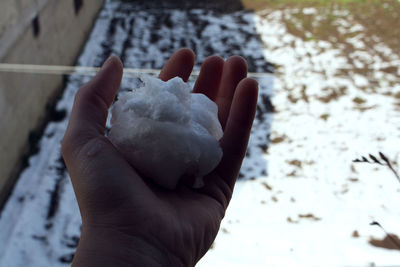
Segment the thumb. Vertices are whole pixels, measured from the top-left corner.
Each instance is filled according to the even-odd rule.
[[[132,195],[132,187],[142,191],[146,184],[138,176],[129,164],[112,144],[104,135],[106,121],[109,109],[119,88],[123,71],[121,61],[116,57],[111,57],[104,64],[100,72],[88,83],[79,89],[76,95],[68,126],[62,144],[62,154],[66,164],[81,211],[82,219],[87,220],[93,213],[102,214],[112,211],[122,201]]]
[[[76,94],[68,126],[62,144],[62,154],[66,160],[73,155],[75,150],[81,147],[90,140],[96,137],[104,135],[105,127],[109,108],[112,103],[117,92],[120,86],[123,72],[123,68],[122,63],[119,58],[115,56],[110,56],[103,65],[99,73],[89,82],[81,87]]]

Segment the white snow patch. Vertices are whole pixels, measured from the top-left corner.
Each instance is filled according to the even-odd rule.
[[[316,14],[317,13],[317,9],[316,8],[312,8],[310,7],[308,8],[303,8],[303,14],[308,15]]]

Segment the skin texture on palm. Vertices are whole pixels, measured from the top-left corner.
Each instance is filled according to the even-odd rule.
[[[124,158],[104,134],[108,110],[114,99],[122,78],[122,64],[118,58],[112,57],[107,60],[98,75],[77,91],[68,127],[63,140],[62,151],[71,178],[82,216],[82,234],[72,266],[193,266],[207,252],[215,238],[231,197],[234,185],[245,153],[257,103],[258,86],[255,80],[247,78],[247,66],[245,60],[238,56],[234,56],[225,61],[221,57],[213,56],[206,59],[201,68],[200,74],[194,86],[194,92],[204,94],[217,103],[219,110],[218,116],[225,133],[219,142],[224,154],[220,163],[214,171],[204,177],[205,185],[202,189],[193,189],[182,182],[174,191],[164,190],[138,174],[135,170]],[[179,49],[167,62],[158,77],[165,81],[177,76],[187,81],[193,68],[195,55],[190,49]]]

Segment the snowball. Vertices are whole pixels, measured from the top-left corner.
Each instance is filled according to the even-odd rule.
[[[218,109],[215,103],[202,94],[191,93],[190,87],[179,77],[174,78],[166,82],[147,76],[142,76],[143,86],[120,96],[112,108],[111,129],[109,133],[109,138],[126,157],[132,166],[145,176],[151,179],[159,185],[169,189],[174,189],[182,176],[196,177],[194,187],[202,187],[202,177],[210,172],[217,166],[223,154],[218,141],[222,136],[223,132],[218,119]]]

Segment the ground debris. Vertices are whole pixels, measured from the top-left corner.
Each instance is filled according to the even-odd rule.
[[[389,233],[382,239],[376,239],[372,237],[370,238],[369,243],[370,244],[373,246],[387,249],[396,250],[400,250],[400,248],[398,244],[400,244],[400,240],[398,236],[394,234],[389,234]]]

